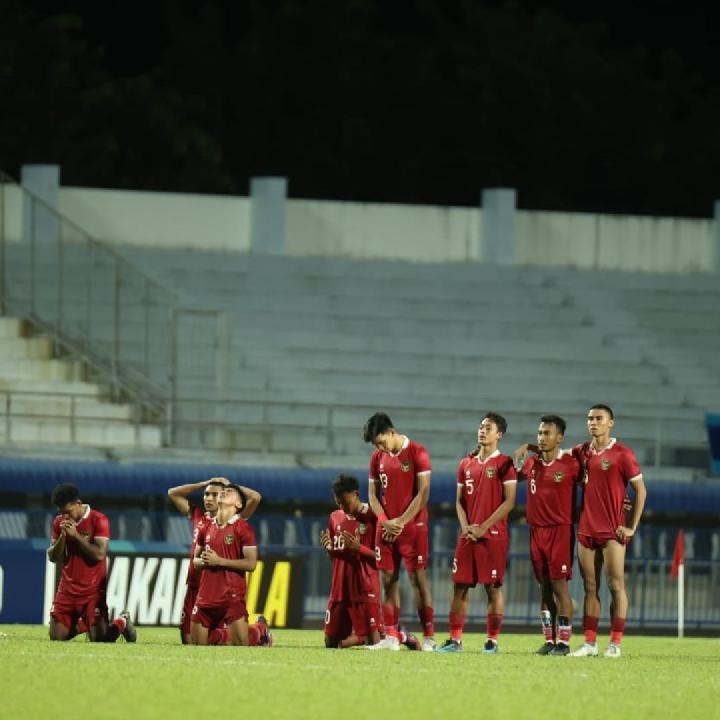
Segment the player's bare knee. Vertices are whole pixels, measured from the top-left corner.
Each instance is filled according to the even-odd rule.
[[[608,588],[609,592],[614,595],[620,593],[624,593],[625,588],[624,583],[624,578],[616,576],[608,576],[607,580]]]

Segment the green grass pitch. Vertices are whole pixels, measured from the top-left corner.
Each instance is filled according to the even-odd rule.
[[[531,654],[541,643],[540,635],[503,634],[499,656],[481,655],[483,635],[466,635],[464,653],[445,655],[405,651],[325,650],[321,631],[276,630],[273,648],[183,647],[177,643],[177,630],[139,627],[137,644],[93,645],[81,637],[67,643],[50,643],[45,626],[0,626],[0,658],[1,670],[0,719],[15,720],[78,717],[94,720],[164,718],[210,718],[225,712],[242,719],[303,718],[401,719],[406,718],[485,718],[494,720],[542,717],[578,720],[633,718],[720,718],[720,640],[627,636],[623,645],[624,655],[621,659],[538,657]]]

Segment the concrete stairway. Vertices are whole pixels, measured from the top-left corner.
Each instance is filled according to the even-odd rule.
[[[0,317],[0,445],[5,449],[42,447],[131,448],[158,449],[161,445],[161,430],[157,427],[139,422],[134,408],[127,404],[111,402],[108,388],[86,381],[86,371],[81,362],[54,357],[53,341],[47,337],[29,337],[26,325],[17,318]]]

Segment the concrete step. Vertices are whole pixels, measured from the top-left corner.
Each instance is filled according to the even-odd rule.
[[[43,360],[26,359],[22,360],[10,360],[0,359],[0,379],[16,379],[25,380],[36,379],[42,381],[81,381],[85,376],[85,369],[82,363],[77,361],[53,359]]]
[[[21,360],[25,359],[40,360],[46,360],[52,358],[54,353],[53,340],[48,337],[33,337],[31,338],[13,337],[11,338],[3,338],[0,342],[0,362],[3,360]]]
[[[6,443],[24,445],[36,443],[55,445],[72,445],[109,448],[120,447],[161,448],[161,433],[158,427],[147,425],[141,425],[137,428],[126,423],[79,419],[73,423],[59,419],[36,418],[31,420],[25,419],[12,419],[9,430],[6,423],[0,421],[0,440]]]
[[[18,338],[23,337],[25,333],[25,325],[23,321],[17,318],[4,316],[0,316],[0,338],[3,338],[3,342],[7,339]]]

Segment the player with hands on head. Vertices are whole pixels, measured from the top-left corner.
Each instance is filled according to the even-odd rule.
[[[192,526],[192,537],[189,563],[186,584],[186,591],[181,618],[180,634],[182,644],[191,644],[191,616],[200,581],[200,572],[193,562],[198,534],[214,517],[218,508],[218,498],[222,489],[231,483],[227,478],[219,476],[202,481],[168,488],[168,497],[179,512],[188,517]],[[242,518],[248,520],[261,502],[262,497],[259,492],[240,485],[247,501],[241,514]],[[203,489],[203,508],[198,507],[190,502],[189,496]],[[211,633],[210,644],[224,644],[226,639],[225,634],[220,631]]]

